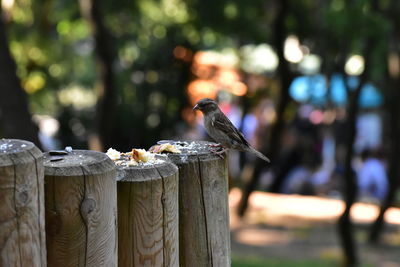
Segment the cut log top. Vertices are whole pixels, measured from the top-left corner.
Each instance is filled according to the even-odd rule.
[[[0,167],[2,167],[20,164],[32,161],[32,157],[36,159],[42,157],[42,152],[32,143],[28,141],[21,140],[15,139],[0,139]]]
[[[100,152],[85,150],[74,150],[71,152],[69,152],[64,155],[50,155],[48,151],[44,155],[45,176],[82,176],[82,174],[99,174],[104,173],[115,170],[115,165],[113,161],[105,154]]]
[[[160,179],[164,177],[169,177],[173,175],[178,171],[177,167],[173,164],[165,157],[159,156],[157,162],[153,164],[140,164],[136,166],[117,166],[117,180],[123,182],[137,182]]]
[[[203,161],[210,160],[214,160],[221,157],[211,151],[217,149],[212,147],[213,146],[219,145],[213,142],[201,141],[180,141],[168,140],[158,141],[158,144],[168,143],[172,144],[181,151],[181,153],[173,154],[168,154],[168,158],[174,163],[184,163],[193,161],[197,161],[199,158]]]

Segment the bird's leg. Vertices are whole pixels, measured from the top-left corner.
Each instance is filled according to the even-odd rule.
[[[217,155],[223,159],[224,157],[223,158],[223,153],[224,153],[229,149],[220,144],[209,144],[209,147],[213,148],[217,148],[217,150],[210,149],[210,150],[212,153]]]
[[[218,156],[222,159],[224,159],[223,153],[228,149],[224,149],[220,151],[209,150],[212,152],[212,153]]]

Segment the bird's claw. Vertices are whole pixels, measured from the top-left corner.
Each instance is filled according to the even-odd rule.
[[[218,156],[222,159],[224,159],[224,155],[222,154],[226,151],[225,150],[219,151],[210,150],[213,154]]]
[[[216,155],[218,155],[221,159],[225,159],[224,158],[223,154],[229,149],[227,148],[226,148],[220,144],[209,144],[209,146],[213,148],[217,148],[217,150],[210,149],[210,153],[211,152]]]

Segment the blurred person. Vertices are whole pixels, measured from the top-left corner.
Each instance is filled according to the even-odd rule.
[[[297,154],[299,155],[298,163],[294,166],[288,172],[282,185],[281,192],[289,194],[315,195],[317,191],[316,186],[318,171],[321,165],[321,155],[315,149],[312,144],[313,140],[312,140],[307,137],[300,137],[298,143],[296,147],[298,150]]]
[[[313,175],[312,183],[316,190],[316,194],[326,194],[330,187],[331,183],[331,178],[335,168],[335,148],[336,144],[332,134],[329,127],[323,127],[320,132],[321,138],[321,164],[318,168]]]
[[[360,168],[356,169],[357,177],[357,181],[359,192],[360,197],[371,197],[376,199],[381,200],[386,196],[388,189],[388,181],[385,166],[378,152],[367,149],[362,152],[361,157],[363,162]]]
[[[60,141],[55,137],[60,127],[60,125],[58,121],[54,118],[50,116],[44,115],[34,115],[33,119],[38,128],[38,136],[40,141],[42,145],[42,149],[45,151],[54,150],[60,149],[61,147]]]
[[[304,184],[301,182],[306,180],[312,185],[317,178],[313,179],[311,174],[318,170],[321,165],[321,159],[322,141],[319,126],[311,123],[309,119],[312,109],[310,106],[304,105],[299,108],[295,118],[289,127],[284,133],[281,152],[279,158],[275,161],[274,171],[275,175],[274,180],[269,189],[272,192],[295,193],[296,190],[289,189],[294,184]]]
[[[283,132],[282,144],[282,148],[280,154],[278,158],[274,160],[273,170],[274,176],[273,180],[269,186],[269,191],[276,193],[282,193],[282,185],[287,177],[291,170],[300,164],[301,154],[301,149],[298,142],[298,135],[294,127],[290,127]]]
[[[255,146],[256,141],[254,140],[256,139],[255,134],[258,127],[258,123],[257,118],[252,112],[250,112],[246,114],[243,119],[243,124],[242,128],[243,134],[247,140],[248,140],[251,145]]]
[[[270,130],[269,126],[275,119],[276,113],[273,101],[267,98],[261,101],[256,107],[254,111],[255,118],[257,123],[255,129],[253,139],[254,137],[254,141],[253,146],[258,149],[261,149],[269,139]]]
[[[355,150],[358,154],[367,149],[374,150],[379,148],[382,144],[382,119],[380,115],[375,112],[367,112],[358,116],[356,124],[357,132],[355,143]]]

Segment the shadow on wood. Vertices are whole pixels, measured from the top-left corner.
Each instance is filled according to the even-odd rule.
[[[48,266],[60,267],[65,266],[117,266],[117,217],[116,172],[114,163],[104,153],[81,150],[76,150],[63,156],[50,156],[47,152],[44,159],[45,173],[46,236],[47,240]]]
[[[43,156],[41,151],[30,142],[26,141],[11,139],[0,139],[0,266],[46,266],[45,228],[44,223],[44,179]]]

